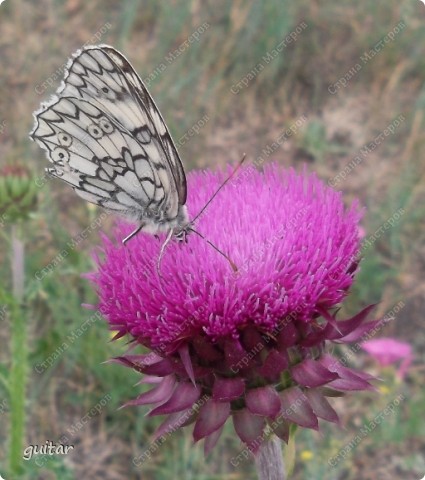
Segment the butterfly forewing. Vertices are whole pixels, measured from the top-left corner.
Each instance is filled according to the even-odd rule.
[[[160,156],[152,161],[165,162],[174,181],[174,185],[177,190],[180,204],[184,204],[186,200],[186,181],[182,163],[163,119],[152,98],[135,70],[123,55],[111,47],[103,46],[99,47],[90,47],[74,58],[65,77],[61,96],[76,96],[89,101],[101,103],[103,109],[107,111],[132,133],[141,143],[148,144],[152,143]]]
[[[139,77],[126,59],[112,47],[100,46],[86,48],[76,53],[70,62],[63,84],[58,91],[58,96],[35,113],[36,123],[32,136],[46,152],[49,159],[55,166],[48,171],[53,175],[69,183],[82,198],[133,219],[141,221],[147,231],[170,230],[187,222],[185,206],[186,196],[186,178],[180,159],[160,113]]]

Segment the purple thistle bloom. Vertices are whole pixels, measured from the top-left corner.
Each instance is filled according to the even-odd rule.
[[[382,367],[397,363],[401,361],[400,365],[397,371],[397,376],[401,379],[403,379],[407,372],[413,360],[412,346],[406,342],[400,341],[394,338],[381,338],[377,339],[374,339],[361,343],[362,348],[375,358]]]
[[[223,424],[231,416],[238,435],[253,451],[257,450],[267,423],[280,438],[288,441],[290,423],[313,429],[318,429],[318,417],[336,423],[339,418],[325,397],[339,395],[344,391],[372,389],[370,375],[345,367],[325,351],[325,342],[349,343],[359,339],[376,325],[376,321],[365,322],[370,306],[349,320],[336,320],[333,310],[346,296],[358,267],[360,210],[357,202],[345,210],[341,194],[328,187],[313,174],[285,170],[277,164],[268,164],[262,172],[248,168],[221,191],[195,225],[197,230],[231,258],[239,270],[234,272],[225,258],[195,234],[189,235],[187,244],[171,243],[167,248],[161,264],[161,279],[155,270],[162,241],[141,233],[123,247],[120,242],[135,226],[120,222],[116,230],[117,243],[103,237],[103,259],[97,259],[98,271],[89,276],[98,289],[100,310],[119,337],[127,334],[154,352],[144,355],[124,355],[114,360],[145,374],[145,382],[155,384],[154,388],[128,403],[132,405],[153,405],[150,415],[169,415],[158,431],[157,436],[194,421],[194,440],[205,438],[205,450],[210,451],[218,440]],[[226,177],[228,172],[191,172],[188,178],[188,209],[191,219],[195,216]]]

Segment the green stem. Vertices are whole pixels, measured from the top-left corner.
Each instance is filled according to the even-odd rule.
[[[16,300],[20,303],[22,302],[24,294],[24,244],[21,238],[20,228],[16,225],[12,225],[12,263],[11,265],[12,271],[13,293]]]
[[[25,432],[25,406],[27,375],[27,327],[22,306],[24,294],[24,244],[19,234],[18,226],[14,225],[12,228],[12,255],[11,262],[13,291],[16,307],[11,314],[11,369],[9,378],[10,398],[10,420],[11,424],[10,435],[9,461],[10,473],[16,475],[20,473],[22,466],[22,460],[23,444]]]

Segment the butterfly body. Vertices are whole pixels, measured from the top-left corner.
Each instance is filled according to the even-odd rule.
[[[153,234],[166,232],[180,240],[186,237],[191,228],[186,206],[187,190],[185,173],[178,153],[162,117],[153,100],[142,81],[126,58],[118,51],[107,45],[85,47],[75,53],[68,64],[63,83],[58,90],[56,96],[34,113],[35,123],[31,136],[45,151],[53,167],[46,169],[48,173],[70,184],[79,196],[112,212],[139,223],[139,227],[126,240],[140,230]]]

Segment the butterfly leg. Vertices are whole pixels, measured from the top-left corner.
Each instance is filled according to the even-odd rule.
[[[171,239],[174,232],[173,229],[170,229],[164,242],[162,246],[161,247],[156,267],[157,274],[160,282],[159,284],[161,290],[164,295],[166,295],[166,294],[162,286],[162,281],[164,277],[162,275],[160,271],[160,264],[165,251],[166,246],[167,246]]]
[[[138,233],[140,232],[145,225],[143,222],[139,227],[122,240],[122,244],[124,244],[124,245],[132,238]]]
[[[160,264],[166,248],[172,237],[174,231],[172,230],[174,229],[170,229],[167,234],[167,236],[162,246],[161,247],[157,264],[157,269],[159,275],[160,273]]]

